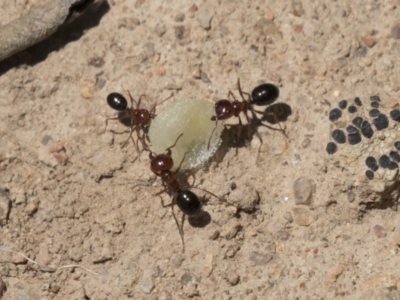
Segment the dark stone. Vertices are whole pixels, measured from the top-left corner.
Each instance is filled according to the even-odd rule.
[[[352,120],[352,124],[361,129],[362,121],[363,123],[363,118],[361,117],[357,117]]]
[[[395,109],[391,111],[390,114],[391,119],[393,119],[395,121],[400,122],[400,111],[399,109]]]
[[[345,100],[341,100],[338,104],[338,107],[341,109],[345,109],[347,106],[347,100],[343,99]]]
[[[354,145],[360,143],[361,141],[361,136],[359,132],[355,132],[355,133],[348,134],[348,141],[350,145]]]
[[[353,105],[352,105],[348,107],[348,111],[349,113],[353,113],[357,112],[357,108]]]
[[[380,102],[381,101],[379,96],[375,95],[371,96],[370,97],[371,102],[372,101],[376,101]]]
[[[373,108],[377,108],[375,109],[379,108],[379,102],[375,101],[372,101],[371,104],[372,109]]]
[[[326,147],[326,150],[328,154],[334,154],[337,150],[337,145],[333,142],[329,142]]]
[[[374,157],[370,156],[368,158],[367,156],[366,163],[365,161],[367,167],[373,171],[376,171],[378,169],[378,165],[377,161]]]
[[[351,125],[350,125],[346,127],[346,131],[350,134],[354,133],[358,133],[359,132],[357,128]]]
[[[336,108],[335,108],[331,110],[329,114],[329,120],[333,122],[339,119],[342,115],[342,111],[340,109]]]
[[[364,120],[361,126],[361,132],[365,137],[370,138],[373,136],[373,130],[369,122],[365,120]]]
[[[369,116],[374,118],[379,116],[380,112],[378,109],[371,109],[369,112]]]
[[[354,103],[358,106],[361,106],[362,104],[362,103],[359,97],[357,97],[354,99]]]
[[[397,162],[400,162],[400,154],[396,151],[392,151],[389,153],[389,157],[393,160]]]
[[[373,120],[373,122],[377,130],[381,130],[387,128],[389,124],[389,121],[386,115],[382,114],[381,113],[378,117]]]
[[[374,174],[371,170],[367,170],[365,173],[366,177],[370,180],[372,180],[374,178]]]
[[[396,141],[394,144],[395,148],[400,151],[400,141]]]
[[[345,134],[342,130],[336,129],[332,132],[332,137],[337,143],[342,144],[346,142],[346,138]]]
[[[398,164],[395,162],[391,161],[388,166],[389,171],[390,170],[393,170],[398,168]]]
[[[390,162],[390,158],[386,155],[382,155],[379,159],[379,166],[381,166],[383,168],[387,168],[389,166]]]

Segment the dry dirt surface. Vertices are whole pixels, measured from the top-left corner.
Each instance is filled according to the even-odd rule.
[[[112,0],[88,9],[78,18],[41,43],[0,63],[0,293],[4,299],[352,299],[400,299],[400,218],[396,208],[399,195],[399,178],[394,143],[400,139],[397,121],[388,115],[399,106],[400,9],[398,1],[310,1],[264,1],[258,0],[186,1]],[[190,98],[213,102],[226,97],[230,89],[236,94],[238,77],[244,91],[250,92],[262,82],[271,82],[280,87],[279,102],[291,107],[291,115],[279,123],[287,134],[264,126],[243,127],[250,140],[237,140],[234,130],[226,132],[221,150],[209,163],[189,176],[179,175],[180,184],[193,184],[239,205],[240,209],[226,205],[204,192],[193,189],[205,202],[203,220],[185,220],[183,228],[186,250],[183,254],[181,238],[170,209],[162,206],[160,197],[168,204],[173,194],[154,195],[163,189],[161,182],[150,170],[148,152],[138,153],[132,143],[120,148],[129,134],[116,134],[130,129],[116,121],[105,127],[105,118],[116,116],[105,100],[110,92],[129,90],[136,99],[141,93],[148,96],[143,104],[146,109],[174,92],[174,97],[156,108],[158,112],[177,99]],[[357,115],[371,123],[375,135],[352,145],[336,143],[332,136],[334,129],[345,131],[352,118],[346,108],[341,109],[342,119],[330,121],[330,113],[342,99],[347,99],[349,107],[355,97],[360,97],[362,105],[357,107]],[[0,3],[2,26],[46,2],[39,0],[14,0]],[[379,109],[390,121],[378,131],[369,114],[370,96],[380,96]],[[379,170],[367,173],[366,157],[376,157]],[[337,151],[329,155],[325,149],[328,142],[335,142]],[[386,152],[391,168],[379,160]],[[258,132],[263,141],[262,146],[254,131]],[[262,123],[278,129],[278,124]],[[229,123],[239,124],[234,117]]]

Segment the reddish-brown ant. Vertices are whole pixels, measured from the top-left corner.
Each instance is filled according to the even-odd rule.
[[[216,121],[216,126],[213,131],[209,140],[208,147],[212,136],[219,120],[226,120],[232,117],[239,117],[239,127],[238,136],[240,136],[242,126],[243,126],[240,116],[240,112],[244,114],[248,123],[251,123],[248,115],[248,111],[252,112],[252,116],[254,117],[256,112],[264,117],[268,114],[272,113],[275,120],[279,125],[281,129],[272,128],[270,129],[282,131],[286,135],[285,131],[281,127],[274,112],[263,112],[254,109],[253,105],[265,106],[274,102],[279,96],[279,89],[275,85],[268,83],[263,84],[255,88],[250,95],[241,91],[240,80],[238,78],[237,84],[239,93],[243,101],[240,101],[232,91],[228,91],[228,99],[218,100],[215,104],[215,115],[211,117],[211,121]],[[244,94],[248,95],[248,99],[245,99]],[[231,96],[233,101],[229,100]]]
[[[202,211],[202,204],[197,195],[189,190],[182,189],[175,177],[178,172],[179,172],[186,155],[186,153],[182,159],[179,165],[175,171],[171,171],[174,165],[171,155],[171,150],[177,143],[179,139],[184,134],[180,134],[173,145],[167,148],[163,154],[156,154],[147,149],[146,150],[150,152],[149,157],[151,161],[150,166],[151,171],[156,175],[160,177],[165,188],[163,190],[156,194],[156,196],[161,194],[169,189],[174,195],[170,204],[166,205],[162,202],[163,207],[171,206],[173,216],[180,234],[183,246],[183,252],[184,250],[183,221],[185,215],[192,216],[200,214]],[[174,210],[176,204],[183,213],[181,225],[180,226],[176,216]],[[195,187],[219,199],[226,204],[233,205],[206,190]]]
[[[141,142],[143,147],[147,149],[146,138],[149,142],[148,134],[148,130],[150,126],[151,121],[156,115],[154,114],[157,104],[154,105],[149,112],[147,109],[141,109],[140,106],[142,98],[145,95],[140,95],[138,102],[135,101],[129,91],[128,92],[131,103],[131,107],[128,107],[128,103],[126,99],[122,94],[114,92],[115,93],[110,93],[107,97],[107,102],[110,107],[115,110],[119,111],[119,116],[114,118],[106,118],[106,128],[109,120],[118,120],[122,122],[127,119],[130,122],[127,122],[130,127],[130,134],[128,138],[122,146],[122,149],[128,142],[130,138],[136,147],[139,153],[138,141]],[[137,142],[136,144],[132,136],[134,130],[137,134]],[[172,95],[158,104],[160,104],[169,99],[174,95]],[[144,133],[140,137],[140,129]],[[136,108],[134,108],[134,103],[136,104]]]

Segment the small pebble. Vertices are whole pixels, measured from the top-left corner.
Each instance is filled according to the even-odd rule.
[[[284,218],[289,222],[291,223],[293,222],[293,218],[291,212],[285,212],[284,214]]]
[[[400,23],[395,23],[392,27],[390,31],[390,36],[394,39],[398,39],[396,40],[400,39]]]
[[[220,236],[224,237],[228,240],[233,239],[242,228],[242,225],[235,219],[230,219],[225,225],[224,224],[220,233]]]
[[[329,142],[326,147],[326,150],[328,154],[334,154],[337,150],[337,145],[333,142]]]
[[[192,276],[188,273],[184,273],[184,275],[183,273],[180,279],[180,284],[183,286],[185,286],[189,284],[192,280]]]
[[[373,231],[378,238],[382,238],[387,236],[385,235],[387,235],[385,230],[382,226],[378,225],[376,225],[373,227]]]
[[[302,226],[308,226],[313,222],[313,218],[309,209],[305,206],[297,206],[292,208],[292,212],[294,221],[297,225]]]
[[[308,137],[304,139],[302,143],[302,147],[304,148],[308,148],[310,146],[311,142],[311,141]]]
[[[271,253],[268,253],[264,254],[256,251],[252,251],[249,256],[249,259],[253,262],[258,266],[265,265],[270,261],[272,260],[273,256]]]
[[[6,190],[2,189],[0,189],[0,226],[3,226],[7,224],[11,207],[11,201],[8,196],[8,192]]]
[[[299,177],[295,182],[293,187],[295,200],[296,205],[307,205],[311,204],[311,198],[313,187],[312,182],[308,179],[304,177]]]
[[[230,285],[233,286],[237,285],[238,284],[240,279],[239,275],[229,272],[228,272],[227,276],[227,280]]]
[[[391,161],[388,166],[389,171],[390,170],[394,170],[398,168],[398,164],[395,162]]]
[[[37,211],[39,206],[37,202],[38,201],[31,201],[25,206],[24,210],[26,214],[27,213],[30,217],[31,216]]]
[[[146,294],[150,294],[152,290],[153,290],[155,286],[153,281],[150,275],[149,274],[145,274],[141,281],[139,285],[142,292]]]
[[[203,29],[208,30],[211,28],[211,21],[213,16],[207,12],[205,11],[198,11],[196,14],[196,18],[200,25]]]
[[[396,141],[394,144],[395,148],[400,151],[400,141]]]
[[[185,19],[185,14],[183,13],[179,13],[174,17],[174,21],[177,22],[183,22]]]
[[[345,134],[342,130],[338,129],[335,129],[332,133],[332,135],[331,135],[334,141],[335,141],[340,144],[344,144],[346,142],[346,138]]]

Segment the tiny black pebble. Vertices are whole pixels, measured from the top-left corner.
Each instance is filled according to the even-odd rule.
[[[362,103],[359,97],[356,97],[354,100],[355,104],[359,106],[363,105],[362,104]]]
[[[372,95],[374,96],[370,96],[370,100],[373,101],[378,101],[379,102],[380,101],[380,97],[376,95]]]
[[[370,156],[368,158],[367,156],[366,162],[365,162],[368,168],[372,170],[372,171],[376,171],[378,168],[377,160],[374,157]]]
[[[337,145],[333,142],[329,142],[326,147],[326,150],[328,154],[334,154],[337,150]]]
[[[348,141],[350,145],[354,145],[359,143],[360,141],[361,143],[361,136],[359,132],[355,132],[355,133],[348,134]]]
[[[338,104],[338,107],[341,109],[345,109],[347,106],[347,100],[343,99],[345,100],[341,100]]]
[[[379,159],[379,164],[381,167],[386,168],[389,166],[390,162],[390,158],[386,155],[382,155]]]
[[[375,101],[372,101],[371,103],[371,107],[374,108],[379,108],[379,102]]]
[[[346,142],[346,138],[345,134],[342,130],[336,129],[332,132],[332,137],[337,143],[342,144]]]
[[[365,137],[370,138],[371,138],[373,134],[373,130],[369,122],[365,120],[364,120],[361,127],[361,132]]]
[[[395,148],[400,151],[400,141],[396,141],[394,144]]]
[[[369,116],[372,117],[378,117],[380,113],[381,112],[377,109],[371,109],[369,112]]]
[[[397,163],[392,161],[392,162],[389,163],[388,168],[389,170],[393,170],[398,168],[398,164]]]
[[[395,109],[390,112],[390,117],[395,121],[396,121],[400,122],[400,111],[399,109]]]
[[[354,133],[358,133],[358,129],[355,127],[351,125],[350,125],[346,127],[346,130],[349,134]]]
[[[340,109],[336,108],[335,108],[331,110],[329,114],[329,120],[333,122],[334,121],[338,120],[342,115],[342,113]]]
[[[389,121],[386,115],[382,114],[381,113],[378,117],[373,120],[373,123],[377,129],[377,130],[381,130],[387,128],[389,124]]]
[[[365,173],[366,177],[370,180],[372,180],[374,178],[374,174],[371,170],[367,170]]]
[[[357,112],[357,108],[353,105],[352,105],[348,107],[348,111],[349,113],[353,113]]]
[[[361,117],[357,117],[352,120],[352,124],[361,129],[361,125],[363,121],[363,118]]]
[[[400,154],[396,151],[391,151],[389,154],[390,158],[395,161],[400,162]]]

